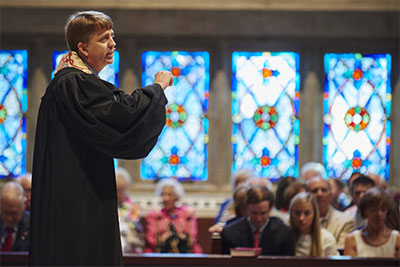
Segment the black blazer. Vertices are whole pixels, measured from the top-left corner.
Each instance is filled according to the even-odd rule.
[[[30,222],[30,213],[25,211],[24,212],[21,222],[18,224],[17,231],[13,245],[12,250],[13,251],[28,251],[29,249],[29,242]],[[5,232],[3,228],[5,227],[2,221],[0,219],[0,225],[1,229],[0,234],[0,240],[2,240],[3,236],[2,236],[4,231]]]
[[[270,217],[270,220],[267,226],[265,227],[260,240],[260,246],[262,249],[262,255],[283,255],[290,256],[294,255],[294,242],[291,228],[287,226],[277,217]],[[253,247],[254,242],[253,240],[253,236],[250,225],[246,217],[243,217],[234,222],[223,229],[221,237],[221,254],[230,254],[230,248],[241,247]]]

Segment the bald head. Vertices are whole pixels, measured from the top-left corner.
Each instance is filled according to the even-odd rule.
[[[6,227],[12,228],[18,225],[22,218],[25,206],[24,203],[25,198],[24,197],[24,191],[22,187],[18,183],[14,182],[9,182],[4,184],[1,190],[1,198],[0,196],[1,204],[1,218]]]
[[[1,201],[15,201],[13,200],[20,201],[23,205],[24,199],[24,191],[22,187],[22,186],[15,182],[9,182],[5,184],[4,184],[1,190]]]

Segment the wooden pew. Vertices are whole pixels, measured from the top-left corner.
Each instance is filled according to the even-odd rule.
[[[362,258],[342,256],[338,256],[326,258],[297,257],[267,256],[260,256],[256,258],[235,258],[225,255],[191,254],[159,254],[152,253],[148,254],[132,254],[124,256],[124,262],[125,266],[177,266],[205,267],[212,266],[273,266],[277,267],[284,266],[297,266],[302,267],[319,266],[323,267],[344,266],[364,266],[368,267],[377,266],[400,266],[400,259],[396,258]],[[1,266],[27,266],[28,262],[28,254],[25,252],[0,252],[0,262]]]

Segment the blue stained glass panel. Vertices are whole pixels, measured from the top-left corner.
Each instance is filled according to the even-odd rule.
[[[234,52],[232,56],[232,69],[233,73],[232,84],[232,118],[233,122],[232,135],[233,157],[232,172],[242,169],[250,169],[259,177],[267,177],[274,181],[283,176],[298,176],[298,168],[299,119],[298,121],[300,80],[299,71],[299,54],[291,52]]]
[[[209,56],[208,52],[198,52],[170,51],[166,52],[149,51],[142,53],[142,84],[145,86],[153,83],[155,72],[163,70],[168,70],[172,72],[174,76],[174,85],[164,90],[168,100],[166,111],[167,114],[166,125],[162,132],[155,147],[147,157],[142,160],[141,169],[141,177],[144,179],[154,179],[171,177],[175,177],[181,180],[207,180],[208,176],[207,169],[208,119],[205,117],[208,111],[209,79]]]
[[[28,54],[26,50],[0,50],[0,129],[1,133],[0,138],[0,178],[15,177],[26,173],[26,120],[24,114],[27,109],[27,76]]]
[[[119,80],[118,76],[119,72],[119,53],[118,51],[114,51],[114,53],[113,64],[106,65],[103,69],[99,74],[100,78],[113,84],[117,87],[119,86]],[[69,51],[53,51],[52,60],[52,65],[53,69],[52,73],[52,77],[53,79],[54,75],[55,70],[63,55]]]
[[[323,141],[323,161],[329,175],[345,180],[349,178],[352,172],[375,173],[387,179],[389,178],[390,128],[391,90],[390,80],[391,62],[391,56],[387,54],[362,55],[358,53],[350,53],[348,54],[326,54],[324,58],[325,79],[324,92],[324,118]]]

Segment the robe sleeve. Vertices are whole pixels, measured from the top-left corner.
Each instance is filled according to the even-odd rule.
[[[54,94],[58,107],[68,124],[83,139],[97,149],[112,157],[130,159],[136,159],[146,157],[156,143],[159,135],[164,127],[166,118],[165,111],[166,98],[160,85],[155,84],[136,90],[130,96],[109,83],[99,79],[94,75],[90,75],[74,70],[64,74],[57,82]]]

